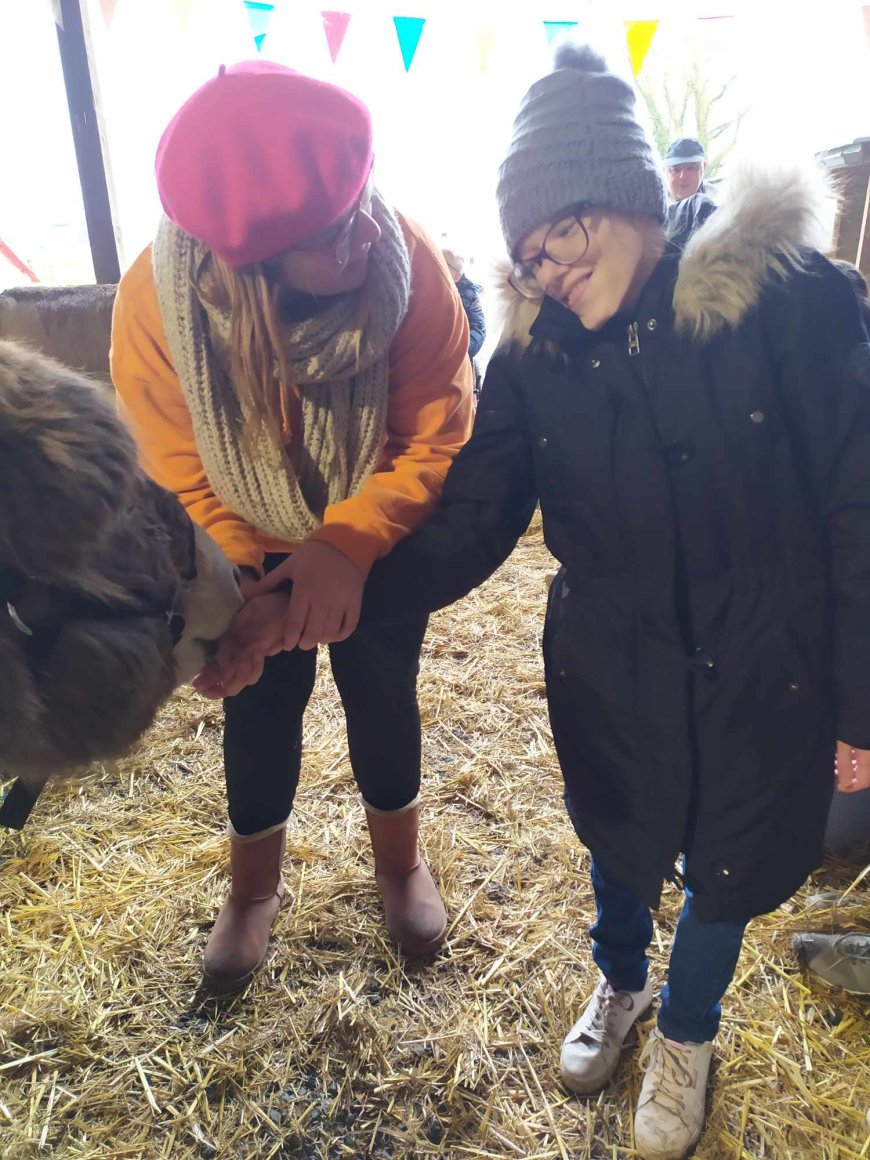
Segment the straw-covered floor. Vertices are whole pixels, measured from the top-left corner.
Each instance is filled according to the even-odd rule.
[[[288,894],[266,966],[244,996],[220,1003],[197,992],[201,949],[226,885],[219,707],[186,691],[177,697],[135,755],[112,771],[47,792],[24,835],[0,836],[0,1153],[4,1157],[326,1158],[632,1158],[632,1105],[640,1085],[635,1054],[627,1056],[611,1089],[589,1102],[569,1096],[558,1084],[558,1046],[594,982],[586,930],[593,909],[584,856],[562,812],[558,771],[548,733],[538,644],[549,560],[536,527],[501,572],[478,593],[430,623],[421,689],[425,731],[426,853],[443,888],[452,920],[448,947],[433,964],[404,964],[385,941],[360,810],[346,761],[340,710],[328,679],[320,679],[307,722],[307,760],[286,861]],[[870,1156],[870,1026],[865,1005],[799,975],[789,938],[809,921],[800,898],[780,913],[752,925],[727,1003],[699,1160],[822,1158],[841,1160]],[[653,967],[661,980],[679,901],[671,892],[659,920]],[[833,866],[813,883],[864,891],[870,884],[853,869]],[[850,915],[870,924],[870,906]],[[830,911],[811,920],[831,925]]]

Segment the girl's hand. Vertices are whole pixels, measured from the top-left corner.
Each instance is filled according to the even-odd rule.
[[[358,567],[342,552],[321,541],[308,541],[299,547],[259,583],[257,590],[260,594],[271,593],[289,579],[293,585],[284,626],[283,648],[288,651],[294,648],[313,649],[318,645],[344,640],[355,630],[359,619],[365,577]]]
[[[230,628],[219,643],[215,659],[208,664],[194,681],[194,687],[204,696],[214,698],[234,696],[245,687],[258,681],[262,675],[265,658],[281,651],[289,597],[282,592],[263,596],[253,595],[235,617]]]
[[[836,749],[835,770],[837,791],[844,793],[851,793],[870,788],[870,750],[857,749],[842,741],[838,741]]]

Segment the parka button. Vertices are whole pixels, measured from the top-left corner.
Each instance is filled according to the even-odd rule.
[[[697,648],[692,659],[692,666],[695,671],[703,675],[709,679],[713,679],[717,676],[716,663],[714,658],[710,652],[704,648]]]
[[[540,436],[537,441],[539,447],[543,449],[547,447],[548,443],[548,440],[546,436]]]
[[[647,321],[647,327],[648,331],[653,332],[657,329],[657,320],[654,318],[652,318]]]
[[[730,878],[731,872],[727,865],[722,860],[716,860],[711,865],[711,869],[716,878],[723,879]]]
[[[694,452],[694,448],[689,444],[677,440],[665,446],[664,451],[665,458],[669,465],[674,466],[682,465],[688,462],[693,458]]]
[[[600,367],[601,363],[600,359],[594,357],[591,361],[591,366],[593,369],[597,369]]]
[[[793,681],[788,683],[788,691],[793,693],[799,691],[800,687],[798,682]]]
[[[765,420],[765,415],[763,411],[760,410],[756,410],[751,412],[749,417],[752,422],[756,424],[762,424]]]

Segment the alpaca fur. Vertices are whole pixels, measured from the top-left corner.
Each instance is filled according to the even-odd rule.
[[[824,252],[829,248],[835,200],[821,172],[796,166],[778,169],[739,165],[721,191],[721,206],[689,240],[682,256],[674,296],[677,331],[704,342],[727,327],[736,327],[758,301],[765,286],[802,267],[802,251],[809,247]],[[502,323],[499,350],[524,349],[530,344],[529,327],[537,315],[541,299],[529,300],[518,294],[507,281],[511,266],[505,262],[496,270],[495,287]]]
[[[14,567],[32,577],[51,582],[62,582],[86,569],[88,551],[111,528],[119,513],[131,504],[139,477],[134,442],[118,420],[108,398],[80,376],[13,343],[0,341],[0,554],[0,567]],[[87,580],[98,589],[107,578],[95,575]]]
[[[0,761],[0,771],[18,776],[33,785],[124,753],[141,735],[178,682],[191,677],[204,658],[202,640],[174,642],[172,613],[196,624],[199,636],[214,639],[223,633],[241,602],[233,568],[206,534],[193,527],[176,497],[154,484],[138,467],[134,445],[103,388],[22,346],[0,341]],[[179,650],[196,643],[197,662],[178,663]]]

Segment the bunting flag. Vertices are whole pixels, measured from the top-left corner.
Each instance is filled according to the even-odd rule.
[[[393,18],[406,72],[409,71],[418,47],[425,23],[425,18],[395,16]]]
[[[333,63],[336,63],[352,15],[345,12],[325,10],[321,13],[330,55]]]
[[[658,27],[659,21],[625,21],[630,58],[635,78],[639,75]]]
[[[193,15],[193,6],[194,0],[174,0],[174,7],[177,13],[180,29],[183,35],[187,35],[190,31]]]
[[[263,0],[243,0],[249,24],[258,53],[260,52],[269,28],[274,10],[274,3]]]
[[[556,39],[577,26],[578,21],[549,21],[545,20],[543,22],[549,45],[553,45]]]
[[[496,25],[487,25],[479,28],[477,35],[477,46],[480,72],[487,73],[498,30]]]
[[[21,259],[17,255],[9,246],[0,239],[0,257],[4,257],[15,269],[26,277],[33,283],[38,283],[39,279],[32,269]]]
[[[117,0],[100,0],[100,5],[104,20],[107,27],[111,26],[112,21],[117,3]]]

